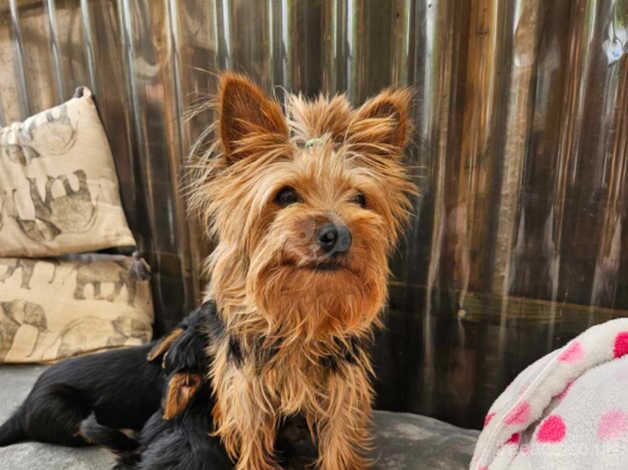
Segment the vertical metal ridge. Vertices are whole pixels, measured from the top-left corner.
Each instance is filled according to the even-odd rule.
[[[143,152],[142,148],[145,143],[142,138],[141,124],[139,116],[139,106],[137,94],[137,81],[132,67],[135,62],[135,54],[133,44],[133,30],[130,0],[117,0],[120,25],[122,62],[124,71],[127,77],[125,81],[127,89],[127,94],[130,99],[130,104],[132,119],[132,128],[130,134],[133,141],[136,152],[135,157],[138,161],[138,165],[144,172],[144,163],[142,158]],[[148,241],[141,237],[138,244],[141,251],[148,248]],[[148,196],[146,203],[149,207],[149,212],[153,198]],[[150,184],[147,185],[147,192],[152,196],[152,188]]]
[[[343,42],[345,65],[344,69],[346,78],[345,86],[350,100],[354,102],[358,99],[357,72],[357,49],[359,37],[358,32],[358,20],[357,16],[361,11],[359,0],[346,0],[345,9],[345,13],[343,25],[343,35],[340,37]]]
[[[177,0],[165,0],[169,34],[169,46],[174,55],[172,79],[173,83],[176,126],[178,135],[175,143],[178,157],[174,156],[173,160],[177,166],[174,170],[175,188],[179,187],[184,177],[182,168],[185,164],[185,157],[187,153],[184,142],[189,143],[183,119],[185,111],[181,71],[182,63],[180,39],[180,25],[177,4]],[[193,299],[196,303],[200,298],[200,285],[199,280],[200,264],[191,259],[191,230],[192,226],[186,219],[186,206],[180,193],[176,190],[175,195],[177,226],[180,230],[181,242],[185,248],[180,254],[184,269],[192,282],[184,282],[184,289],[191,290],[184,295],[184,299]]]
[[[341,0],[330,0],[323,3],[322,23],[322,35],[321,50],[322,54],[321,63],[322,71],[321,69],[322,80],[321,87],[323,92],[329,94],[334,94],[339,90],[338,80],[341,73],[339,63],[340,50],[339,27],[340,4]]]
[[[434,338],[435,312],[441,280],[441,259],[446,251],[447,221],[448,216],[446,203],[450,124],[454,85],[453,80],[456,58],[454,53],[457,42],[455,36],[460,33],[454,18],[456,0],[447,0],[436,3],[426,17],[423,36],[416,33],[415,56],[416,71],[415,82],[419,76],[423,86],[419,91],[418,101],[423,111],[418,113],[424,123],[420,132],[419,157],[428,160],[432,177],[429,187],[421,189],[431,193],[433,199],[432,216],[432,226],[428,228],[430,245],[426,263],[426,291],[422,326],[423,352],[425,358],[424,383],[429,387],[422,395],[421,406],[431,413],[435,409],[437,373],[436,369],[437,349]],[[421,221],[417,216],[415,222],[415,234]],[[425,43],[419,44],[419,37],[425,37]],[[421,19],[417,18],[416,29]]]
[[[532,123],[534,71],[537,58],[536,40],[538,33],[538,15],[540,6],[538,0],[516,0],[513,6],[513,41],[511,53],[509,95],[506,100],[506,123],[503,148],[504,152],[502,175],[500,182],[500,203],[501,209],[497,215],[497,222],[495,228],[495,251],[490,291],[505,298],[509,295],[513,251],[515,247],[517,231],[524,165],[529,146],[528,137]]]
[[[128,24],[127,0],[116,0],[115,9],[117,13],[118,31],[120,43],[120,69],[122,82],[128,102],[128,127],[127,132],[129,148],[129,167],[133,178],[134,188],[138,185],[140,178],[138,174],[137,149],[139,145],[137,141],[138,135],[136,117],[136,103],[134,99],[132,82],[133,78],[130,65],[131,61],[132,49],[130,43],[131,39],[129,35]],[[139,200],[137,191],[131,191],[131,203],[135,206],[136,219],[134,223],[136,241],[140,251],[144,251],[148,249],[149,245],[140,228],[142,224],[140,220],[142,217]]]
[[[338,40],[338,28],[339,0],[331,0],[323,3],[322,48],[322,91],[328,94],[333,94],[337,91],[338,73],[338,52],[339,47]]]
[[[56,11],[56,0],[46,0],[46,8],[48,20],[48,25],[50,36],[50,49],[52,62],[56,96],[58,104],[62,102],[67,98],[63,74],[62,72],[61,59],[59,48],[59,38]]]
[[[185,132],[182,118],[184,113],[183,96],[181,74],[181,66],[182,60],[180,50],[179,38],[180,38],[178,13],[177,8],[177,0],[165,0],[165,4],[168,23],[169,41],[169,46],[174,55],[173,65],[173,85],[175,96],[174,104],[177,122],[179,155],[183,158],[183,145],[182,143]]]
[[[594,64],[590,81],[604,83],[604,95],[598,103],[600,115],[595,115],[594,123],[600,125],[599,134],[593,148],[595,153],[601,157],[592,172],[595,187],[600,195],[599,237],[596,241],[597,249],[595,261],[592,266],[591,292],[587,300],[591,306],[605,306],[614,304],[618,296],[618,288],[621,283],[621,267],[622,247],[627,246],[622,240],[622,231],[625,232],[626,218],[626,186],[628,182],[628,119],[626,110],[628,109],[628,59],[622,56],[622,42],[617,35],[617,30],[622,28],[622,16],[628,16],[628,10],[622,15],[617,15],[618,4],[612,1],[600,2],[599,20],[593,40],[606,53],[601,63]],[[594,113],[586,104],[587,111],[583,128],[589,130],[592,119],[585,120]],[[583,155],[590,154],[585,144]],[[590,93],[586,94],[590,105]],[[596,139],[585,139],[591,141]]]
[[[269,40],[268,57],[269,61],[272,65],[272,80],[274,84],[277,83],[278,77],[276,64],[277,50],[276,52],[277,44],[277,40],[274,28],[274,26],[276,23],[275,19],[276,13],[273,0],[267,0],[268,19],[267,28],[269,32]]]
[[[97,84],[95,72],[93,37],[89,0],[80,0],[81,19],[83,36],[85,57],[88,70],[88,75],[91,88],[95,94],[97,88]]]
[[[554,228],[553,235],[558,257],[562,241],[566,196],[569,184],[573,177],[577,164],[579,152],[579,142],[581,138],[579,131],[582,122],[583,102],[582,97],[587,85],[590,53],[588,49],[592,27],[590,16],[595,9],[588,0],[578,0],[573,3],[573,10],[570,38],[568,62],[569,72],[566,78],[563,100],[564,105],[559,136],[559,144],[557,150],[557,165],[554,182],[553,210]]]
[[[293,84],[292,70],[294,65],[292,55],[290,49],[290,17],[288,13],[288,3],[284,0],[267,0],[266,9],[268,16],[267,28],[268,44],[268,62],[270,63],[271,83],[273,93],[278,99],[282,100],[286,91],[291,91]]]
[[[551,300],[555,302],[559,299],[559,292],[563,289],[575,284],[566,279],[564,273],[570,268],[570,259],[564,255],[577,237],[569,226],[571,209],[575,203],[572,190],[580,167],[584,139],[583,126],[585,119],[586,92],[588,88],[592,70],[592,48],[596,22],[596,14],[599,4],[598,0],[576,0],[572,4],[566,59],[566,74],[563,85],[563,104],[560,116],[560,125],[557,132],[558,144],[556,151],[556,167],[553,173],[553,186],[551,190],[551,212],[548,224],[553,250],[550,265],[552,270],[551,281],[552,291]]]
[[[335,91],[339,91],[344,92],[348,90],[349,82],[349,70],[351,62],[348,38],[348,21],[347,17],[348,13],[348,0],[335,0],[336,8],[334,12],[336,24],[335,37],[335,70],[336,86]]]
[[[139,171],[138,178],[140,186],[144,189],[143,206],[143,214],[146,219],[146,225],[139,230],[139,249],[147,252],[151,263],[155,269],[152,286],[154,312],[164,317],[155,322],[155,329],[160,333],[169,326],[168,322],[173,323],[164,306],[164,301],[168,296],[166,289],[168,282],[161,274],[162,267],[161,263],[166,254],[159,242],[159,233],[165,229],[158,226],[155,219],[156,203],[159,199],[155,187],[161,182],[156,179],[161,162],[151,162],[148,157],[150,153],[149,147],[151,144],[146,125],[141,114],[142,110],[139,93],[139,87],[136,66],[141,57],[136,55],[135,32],[133,13],[133,7],[141,8],[139,2],[128,0],[118,0],[122,40],[122,52],[125,57],[124,68],[127,76],[128,88],[132,113],[132,138],[135,145],[135,160]],[[185,309],[186,305],[181,304],[180,308]]]
[[[500,32],[498,9],[500,3],[496,0],[477,0],[473,2],[475,8],[469,18],[468,26],[471,32],[468,44],[468,52],[465,62],[467,76],[463,88],[465,97],[460,137],[459,160],[455,170],[459,183],[457,196],[462,201],[459,208],[461,216],[455,229],[460,240],[460,249],[457,255],[461,261],[453,272],[454,283],[462,289],[460,299],[463,304],[467,291],[481,287],[473,283],[483,278],[477,274],[482,268],[482,264],[472,262],[472,254],[477,244],[486,242],[485,223],[490,214],[482,204],[481,198],[488,189],[488,182],[493,173],[491,149],[491,141],[495,129],[496,83],[500,77],[496,72],[499,64],[499,56],[497,48],[497,38]]]
[[[219,56],[221,67],[225,69],[233,69],[232,48],[231,25],[231,13],[230,0],[216,0],[216,18],[218,29],[222,34],[219,34],[218,47]]]
[[[132,112],[134,119],[136,114],[134,110],[135,104],[132,94],[133,84],[133,75],[131,72],[131,64],[133,60],[133,50],[131,46],[131,27],[128,9],[129,7],[128,0],[117,0],[117,7],[120,25],[121,55],[123,59],[124,71],[126,72],[127,78],[125,81],[128,91],[128,96],[131,97],[131,102]]]
[[[216,52],[215,50],[216,58],[216,62],[218,67],[222,67],[220,59],[220,54],[222,49],[221,42],[221,31],[220,33],[221,20],[220,22],[221,11],[219,7],[220,0],[212,0],[213,7],[212,24],[216,40]]]
[[[14,71],[21,115],[22,120],[32,114],[31,109],[31,102],[28,92],[27,79],[25,74],[23,41],[20,23],[17,0],[9,0],[11,21],[12,38],[14,58]]]
[[[290,12],[290,7],[287,0],[280,0],[281,4],[280,10],[281,14],[280,25],[281,23],[281,49],[282,53],[281,58],[283,80],[283,84],[287,90],[292,89],[293,83],[293,79],[291,71],[290,63],[293,59],[292,50],[292,42],[290,39],[290,27],[291,29],[290,20],[291,17]]]
[[[398,86],[408,86],[410,77],[409,71],[410,57],[411,22],[412,8],[412,0],[398,0],[396,7],[395,18],[397,18],[394,24],[393,31],[395,38],[394,42],[397,46],[396,47],[394,60],[391,69],[391,84]]]

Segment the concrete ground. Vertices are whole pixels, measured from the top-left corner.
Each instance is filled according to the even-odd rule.
[[[467,469],[478,432],[470,430],[464,430],[430,418],[416,415],[385,412],[375,412],[376,449],[375,456],[377,463],[374,468],[378,470],[417,470],[421,469],[440,470],[450,470]],[[82,449],[68,448],[36,443],[22,443],[0,449],[0,470],[103,470],[112,468],[113,456],[104,449]],[[13,367],[5,366],[0,368],[0,422],[4,421],[25,397],[36,378],[45,367],[23,366]]]

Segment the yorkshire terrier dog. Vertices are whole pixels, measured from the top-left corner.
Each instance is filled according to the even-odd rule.
[[[239,470],[267,470],[280,468],[274,449],[277,431],[284,418],[301,413],[319,448],[316,464],[320,470],[364,469],[368,464],[369,432],[373,392],[370,380],[372,369],[366,346],[387,298],[388,255],[393,248],[411,209],[410,196],[416,191],[402,162],[402,154],[411,134],[410,108],[411,94],[406,90],[386,90],[354,110],[344,96],[307,101],[300,96],[288,95],[284,114],[280,105],[243,76],[227,73],[220,77],[215,144],[194,159],[194,183],[190,188],[190,207],[198,212],[216,245],[206,264],[211,282],[205,298],[215,301],[225,334],[209,345],[210,381],[216,401],[212,411],[217,433]]]

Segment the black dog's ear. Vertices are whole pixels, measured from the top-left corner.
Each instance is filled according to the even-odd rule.
[[[164,404],[163,418],[166,420],[171,420],[180,414],[185,410],[196,393],[203,383],[203,379],[202,374],[182,372],[173,375],[169,380],[165,403]]]
[[[159,340],[155,346],[150,350],[147,356],[148,362],[152,362],[164,355],[167,351],[185,330],[182,328],[176,328],[167,335],[167,336]]]

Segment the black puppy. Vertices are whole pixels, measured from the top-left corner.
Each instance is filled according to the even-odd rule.
[[[146,345],[93,354],[66,360],[52,366],[42,373],[25,400],[11,417],[0,428],[0,446],[5,446],[23,441],[30,440],[69,446],[102,445],[116,451],[130,451],[138,446],[137,441],[124,434],[120,429],[140,430],[146,422],[160,407],[162,390],[167,379],[159,360],[182,332],[188,327],[188,323],[200,323],[201,308],[185,318],[166,338]]]
[[[169,346],[163,360],[164,371],[168,379],[164,390],[161,409],[152,416],[138,435],[140,446],[138,451],[121,455],[115,468],[119,470],[144,469],[158,470],[162,469],[181,470],[227,470],[233,468],[233,463],[229,459],[219,439],[211,435],[213,428],[211,415],[214,403],[210,386],[207,380],[207,373],[209,365],[207,350],[208,343],[217,335],[224,334],[215,314],[214,303],[207,302],[188,317],[180,334]]]
[[[147,345],[93,354],[63,361],[46,369],[38,379],[26,399],[9,420],[0,427],[0,447],[27,440],[31,440],[70,446],[82,446],[90,444],[104,445],[116,450],[131,450],[138,444],[118,429],[139,430],[160,405],[160,395],[157,391],[163,387],[164,379],[159,361],[147,362],[147,355],[160,343],[152,343]],[[93,426],[89,435],[81,427],[81,423],[92,414],[101,426],[109,431],[102,434],[99,426]]]
[[[146,345],[93,354],[65,360],[48,368],[38,379],[26,399],[14,414],[0,428],[0,447],[28,440],[71,446],[81,446],[93,444],[105,446],[115,451],[128,451],[137,447],[137,442],[118,430],[127,429],[139,431],[151,415],[160,407],[162,390],[165,380],[159,359],[187,325],[186,318],[165,338]]]
[[[168,377],[161,410],[153,415],[139,434],[140,448],[135,452],[123,454],[118,461],[117,470],[159,470],[163,469],[182,470],[215,470],[232,469],[233,465],[219,439],[213,435],[212,412],[215,404],[208,378],[209,360],[207,353],[209,343],[223,337],[226,333],[216,313],[215,304],[207,302],[187,318],[179,336],[171,342],[163,360],[164,371]],[[283,468],[300,469],[313,462],[317,454],[304,419],[299,416],[287,420],[280,429],[276,445],[277,454]],[[237,361],[239,355],[239,348],[236,342],[230,342],[231,353]]]

